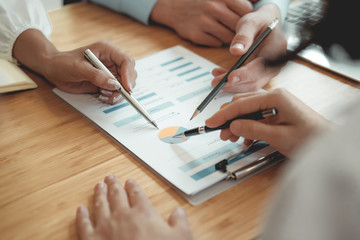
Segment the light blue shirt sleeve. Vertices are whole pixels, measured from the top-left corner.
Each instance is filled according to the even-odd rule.
[[[117,12],[126,14],[135,19],[145,24],[149,24],[149,18],[153,8],[157,0],[92,0],[91,2],[104,6],[113,10]]]
[[[286,16],[289,5],[291,1],[292,0],[260,0],[260,1],[254,4],[254,9],[256,10],[260,8],[262,6],[266,4],[275,4],[280,10],[282,21],[283,23]]]

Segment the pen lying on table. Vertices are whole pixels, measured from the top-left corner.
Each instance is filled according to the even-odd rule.
[[[277,151],[274,151],[268,155],[260,158],[257,160],[245,166],[234,171],[227,171],[227,175],[226,180],[232,179],[234,180],[238,180],[247,176],[263,167],[268,164],[269,164],[274,161],[283,159],[286,157]]]
[[[261,120],[269,117],[274,116],[277,114],[277,110],[275,108],[271,108],[273,109],[262,110],[255,112],[236,117],[217,127],[213,128],[211,128],[206,126],[202,126],[188,130],[174,136],[172,137],[179,138],[188,137],[198,135],[218,130],[229,128],[230,125],[232,121],[242,119]]]

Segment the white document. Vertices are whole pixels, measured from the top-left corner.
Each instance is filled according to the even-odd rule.
[[[204,125],[205,121],[222,107],[231,101],[232,95],[221,91],[205,110],[190,122],[190,118],[195,109],[212,89],[211,82],[213,78],[211,71],[216,65],[188,50],[180,46],[176,46],[136,61],[136,68],[138,75],[136,86],[133,91],[133,95],[147,110],[157,123],[160,130],[156,129],[150,124],[128,103],[124,101],[115,105],[106,104],[97,99],[97,95],[83,94],[74,94],[66,93],[58,89],[54,89],[55,93],[93,122],[137,157],[185,196],[192,196],[224,179],[226,174],[215,169],[216,163],[241,151],[242,147],[241,141],[233,143],[219,139],[219,131],[192,137],[188,139],[175,139],[170,137],[184,130]],[[266,144],[261,145],[253,152],[247,153],[230,162],[228,167],[236,169],[274,151],[274,149]],[[170,144],[174,141],[179,143]]]

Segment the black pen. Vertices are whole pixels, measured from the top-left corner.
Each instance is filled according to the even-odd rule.
[[[269,34],[275,27],[280,19],[276,18],[275,18],[261,34],[250,47],[248,50],[235,64],[226,74],[223,78],[215,87],[196,109],[190,119],[191,120],[201,112],[210,102],[228,81],[228,76],[232,71],[241,67],[248,58],[254,51],[259,45]]]
[[[188,130],[174,136],[172,137],[179,138],[188,137],[198,135],[218,130],[229,128],[230,125],[232,121],[240,119],[244,119],[259,120],[274,116],[277,114],[277,110],[275,108],[271,108],[273,109],[262,110],[255,112],[236,117],[217,127],[213,128],[211,128],[206,126],[202,126]]]

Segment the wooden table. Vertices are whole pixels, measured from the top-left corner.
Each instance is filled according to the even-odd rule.
[[[280,170],[285,164],[278,165],[234,187],[198,206],[192,206],[172,189],[99,131],[69,106],[52,93],[52,85],[33,73],[26,71],[28,75],[36,81],[39,87],[34,90],[0,95],[0,180],[0,239],[76,239],[75,222],[75,210],[81,203],[92,207],[93,187],[107,175],[111,173],[117,175],[123,181],[131,177],[139,182],[154,205],[164,218],[168,217],[171,211],[178,206],[186,208],[195,239],[250,239],[260,232],[262,219],[270,196],[273,192]],[[208,48],[196,46],[181,39],[171,30],[157,26],[145,26],[127,17],[89,3],[76,3],[51,12],[50,17],[53,24],[52,42],[61,50],[69,50],[101,40],[107,39],[136,59],[176,45],[181,45],[219,65],[228,69],[237,59],[230,55],[227,48]],[[298,60],[296,61],[307,66],[301,75],[279,78],[275,78],[265,88],[286,87],[318,110],[331,114],[334,104],[343,101],[345,96],[360,95],[356,83]]]

